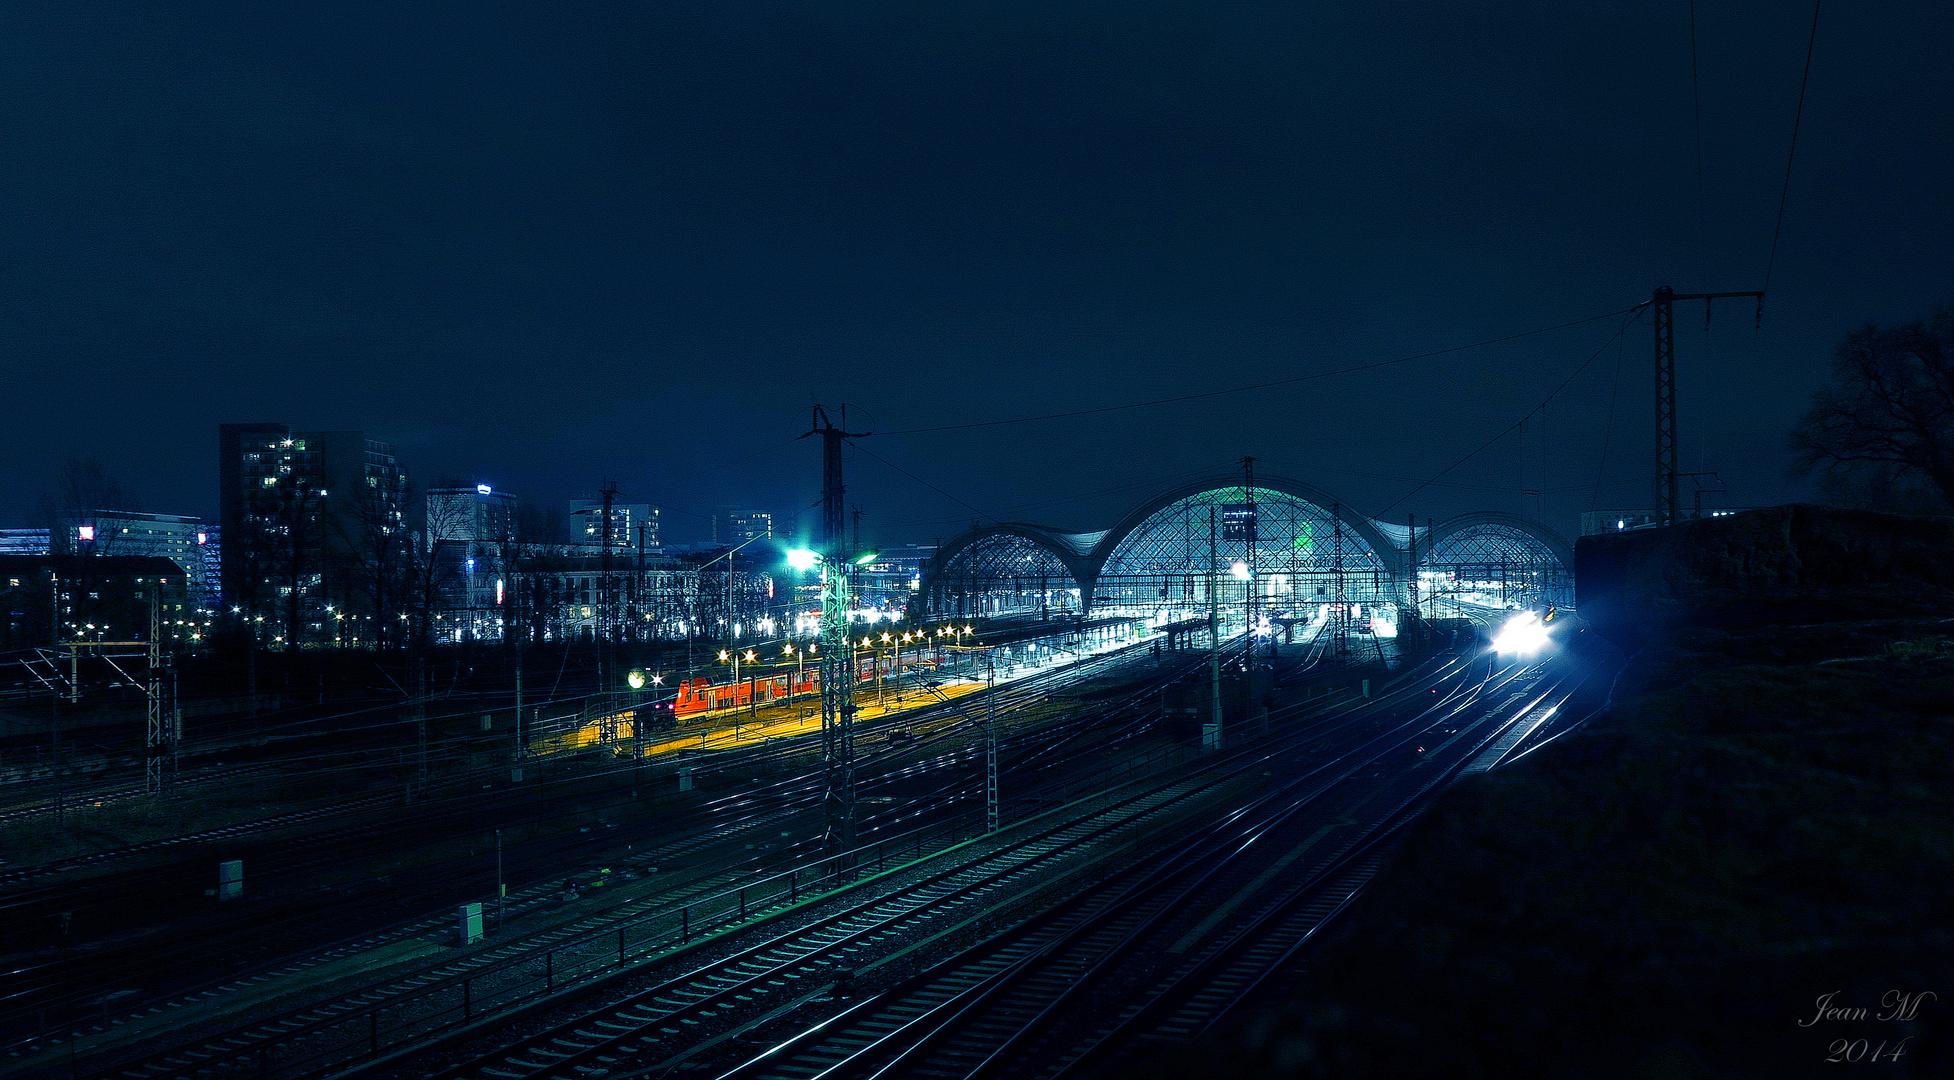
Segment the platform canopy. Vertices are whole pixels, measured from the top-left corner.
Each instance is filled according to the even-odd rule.
[[[1149,499],[1102,532],[1066,532],[1032,524],[1010,523],[977,527],[947,542],[926,568],[918,599],[923,617],[1130,615],[1164,623],[1218,612],[1238,627],[1247,618],[1307,617],[1320,605],[1398,605],[1410,601],[1411,529],[1358,515],[1333,495],[1305,483],[1275,476],[1258,476],[1252,487],[1242,477],[1188,483]],[[1551,530],[1516,515],[1485,511],[1418,528],[1416,548],[1421,594],[1488,606],[1527,606],[1571,600],[1571,549]]]

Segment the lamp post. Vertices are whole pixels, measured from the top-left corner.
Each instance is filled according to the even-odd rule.
[[[877,661],[878,705],[886,707],[886,690],[887,672],[881,658],[878,653]],[[894,640],[890,632],[884,631],[881,636],[881,641],[885,646]],[[895,646],[897,650],[896,655],[899,660],[899,641]]]
[[[864,635],[860,642],[860,650],[857,654],[857,670],[858,676],[861,664],[861,657],[865,653],[872,668],[877,686],[877,703],[879,708],[883,702],[882,695],[882,673],[873,633]]]
[[[748,714],[757,717],[757,687],[754,676],[749,673],[748,678]],[[744,660],[750,665],[758,661],[756,651],[748,648],[744,655]],[[739,721],[736,716],[736,742],[738,738]]]
[[[726,660],[729,654],[735,654],[737,645],[733,609],[733,581],[734,565],[732,557],[748,546],[768,537],[756,536],[701,564],[699,569],[703,570],[722,559],[727,561],[724,595],[725,599],[725,647],[719,659]],[[738,678],[737,655],[734,655],[733,683],[737,684]]]

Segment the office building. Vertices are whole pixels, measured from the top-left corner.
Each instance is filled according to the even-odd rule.
[[[190,609],[185,594],[187,576],[173,560],[155,556],[0,555],[0,650],[77,642],[106,643],[147,643],[154,628],[157,640],[170,649],[189,646],[199,639],[203,628]]]
[[[51,552],[50,541],[50,530],[46,528],[32,529],[0,529],[0,556],[11,555],[46,555]]]
[[[774,538],[773,514],[762,512],[750,512],[738,507],[723,506],[716,509],[713,519],[713,539],[716,544],[724,546],[737,546],[754,540]]]
[[[516,540],[518,501],[513,494],[494,490],[490,484],[430,489],[425,496],[423,534],[433,561],[432,570],[441,610],[433,615],[432,638],[444,641],[503,640],[508,612],[514,603],[512,571],[519,558]]]
[[[171,559],[187,574],[187,595],[193,607],[214,610],[221,595],[220,583],[207,568],[204,549],[210,542],[211,527],[199,518],[116,510],[83,510],[76,536],[70,538],[70,549],[80,554],[99,556],[151,556]]]

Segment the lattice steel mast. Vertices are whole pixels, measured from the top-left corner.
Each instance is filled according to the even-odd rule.
[[[1344,564],[1344,539],[1340,503],[1333,503],[1331,510],[1333,530],[1333,562],[1332,566],[1335,620],[1335,654],[1339,661],[1348,657],[1349,601],[1346,586]]]
[[[1673,303],[1678,300],[1704,299],[1706,303],[1706,325],[1709,317],[1709,305],[1715,298],[1752,297],[1757,298],[1757,318],[1761,324],[1762,291],[1677,294],[1670,286],[1656,288],[1652,300],[1655,348],[1656,388],[1658,419],[1657,442],[1657,502],[1662,525],[1670,525],[1680,520],[1679,507],[1678,443],[1673,328]]]
[[[1255,497],[1253,456],[1244,456],[1241,460],[1244,468],[1246,516],[1244,533],[1245,551],[1244,563],[1248,576],[1245,583],[1244,614],[1244,687],[1249,686],[1247,672],[1254,659],[1254,638],[1256,625],[1257,603],[1256,591],[1258,565],[1257,554],[1259,534]],[[1246,708],[1243,715],[1246,721],[1247,713]]]
[[[149,795],[172,795],[176,770],[176,755],[180,725],[175,697],[175,672],[165,672],[165,655],[163,651],[162,585],[159,577],[149,591],[149,621],[147,651],[147,701],[145,763],[145,790]]]
[[[823,440],[823,507],[821,545],[821,646],[822,742],[825,779],[824,810],[825,822],[824,855],[837,856],[854,847],[856,828],[853,733],[855,674],[849,620],[853,596],[854,555],[847,538],[841,448],[846,438],[862,437],[868,433],[850,433],[832,423],[822,406],[813,406],[812,429],[801,438],[819,434]]]
[[[1211,685],[1211,715],[1203,730],[1203,745],[1205,749],[1218,750],[1223,746],[1223,722],[1220,655],[1222,646],[1219,599],[1218,573],[1220,562],[1216,509],[1212,506],[1208,507],[1209,524],[1209,550],[1207,588],[1210,609],[1209,622],[1211,633],[1210,667]]]

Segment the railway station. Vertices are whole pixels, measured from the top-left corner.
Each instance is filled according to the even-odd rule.
[[[1505,610],[1573,604],[1572,546],[1554,530],[1518,515],[1493,511],[1470,513],[1435,522],[1386,523],[1353,512],[1334,495],[1306,483],[1280,477],[1192,482],[1145,501],[1104,532],[1065,532],[1037,524],[1009,523],[977,527],[947,541],[924,571],[918,601],[922,618],[1134,619],[1154,631],[1216,616],[1224,634],[1241,632],[1245,625],[1270,633],[1281,621],[1316,618],[1328,609],[1347,612],[1355,619],[1380,610],[1391,619],[1416,605],[1429,617],[1454,604]]]

